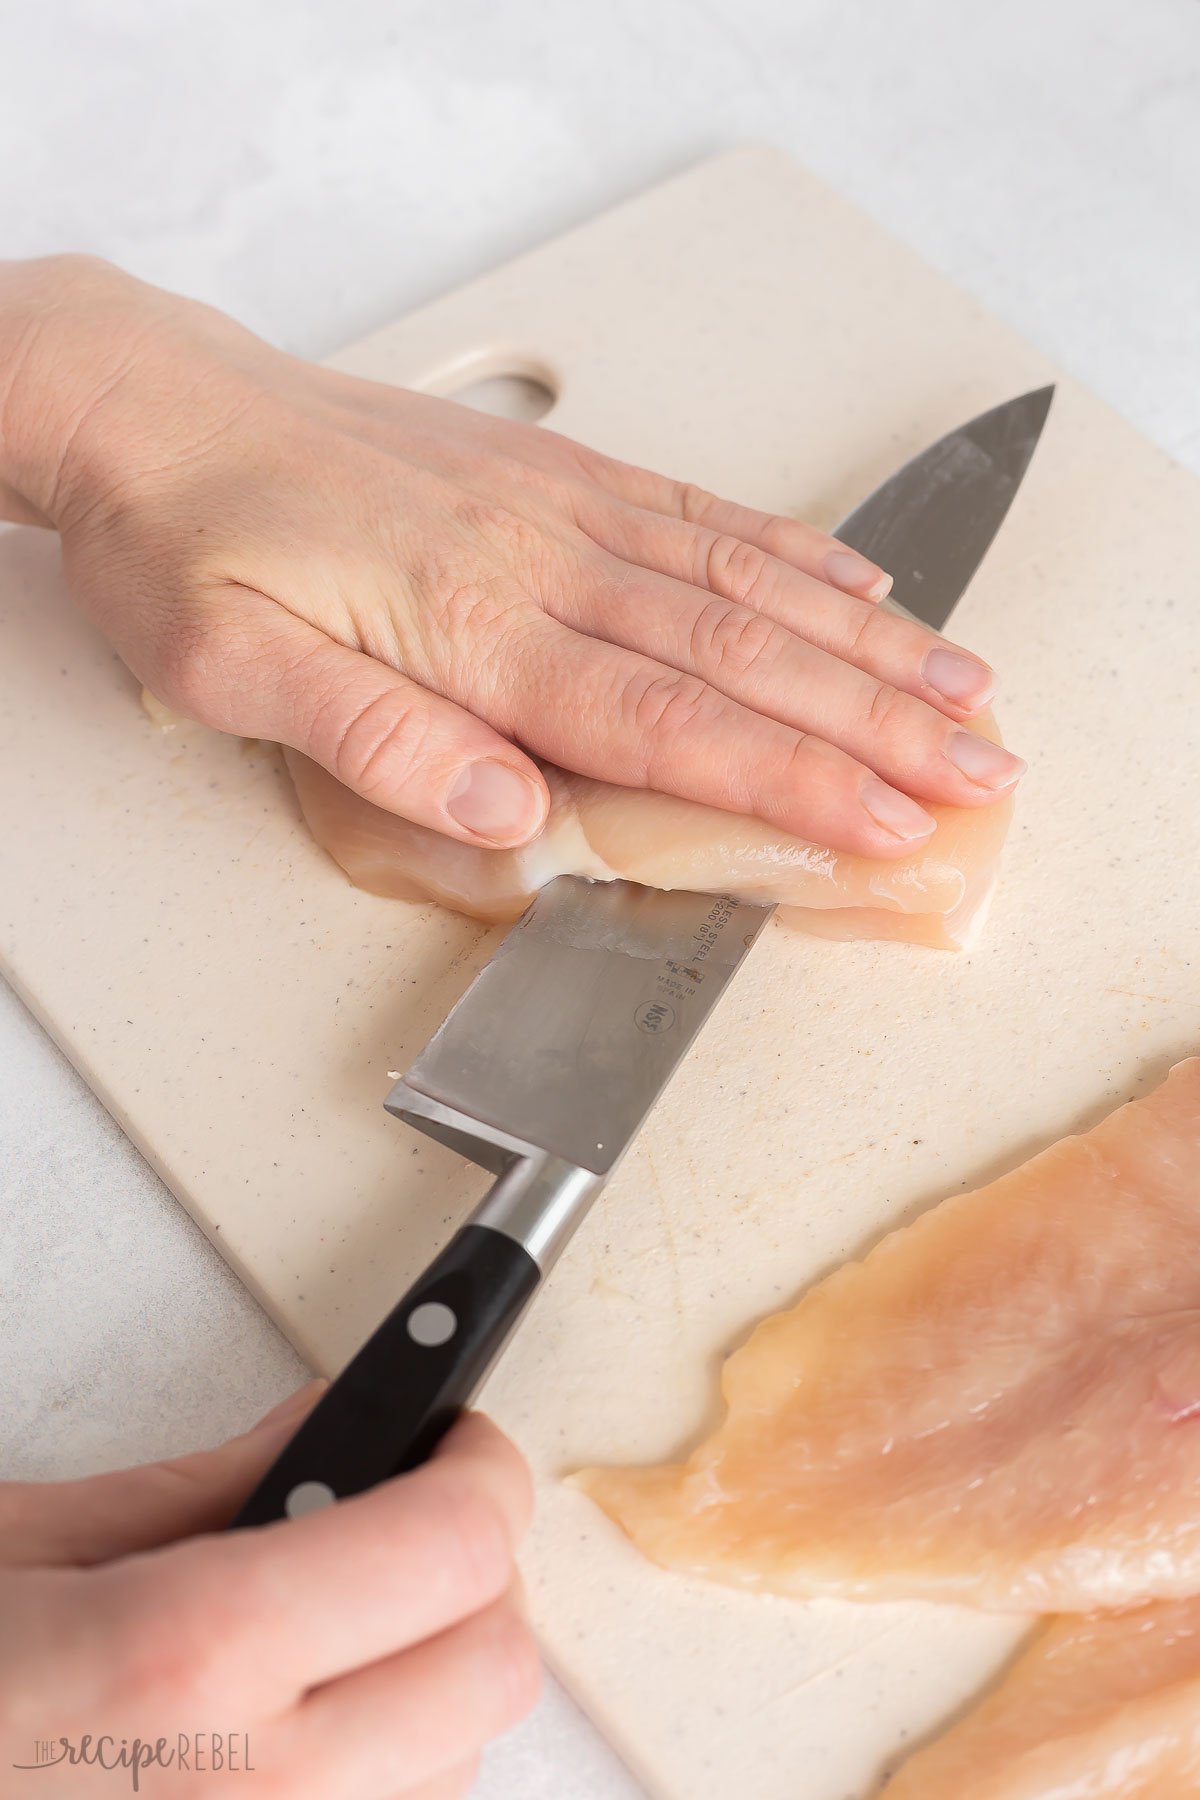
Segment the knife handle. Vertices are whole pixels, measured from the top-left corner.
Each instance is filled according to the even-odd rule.
[[[426,1460],[476,1391],[541,1280],[542,1269],[525,1248],[512,1237],[485,1224],[465,1224],[416,1282],[318,1402],[232,1522],[235,1529],[294,1517],[373,1486]]]

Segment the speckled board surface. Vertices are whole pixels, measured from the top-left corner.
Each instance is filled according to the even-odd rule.
[[[772,928],[516,1340],[486,1399],[535,1462],[542,1496],[526,1573],[548,1655],[654,1793],[675,1800],[859,1800],[895,1752],[958,1706],[1007,1654],[1023,1624],[925,1607],[794,1606],[704,1587],[651,1569],[558,1476],[578,1461],[655,1459],[684,1445],[711,1416],[718,1362],[757,1316],[939,1195],[989,1176],[1148,1083],[1200,1038],[1198,485],[1081,389],[1065,382],[1023,493],[953,626],[1001,670],[1005,735],[1031,761],[991,925],[971,956],[809,940]],[[336,1368],[476,1197],[485,1178],[383,1115],[388,1068],[403,1068],[492,942],[459,919],[357,895],[305,838],[273,755],[190,729],[160,737],[140,715],[133,683],[65,601],[52,540],[19,531],[0,536],[0,805],[0,955],[4,968],[142,1149],[316,1366]],[[718,159],[428,308],[339,357],[341,367],[443,390],[492,366],[544,370],[560,390],[554,427],[746,499],[829,523],[900,460],[973,412],[1054,375],[1043,359],[782,156],[754,151]]]

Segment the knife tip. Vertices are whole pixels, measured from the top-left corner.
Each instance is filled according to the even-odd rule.
[[[1057,390],[1057,384],[1052,382],[1029,392],[1023,396],[1020,403],[1028,412],[1031,418],[1035,418],[1038,424],[1043,423],[1049,411]]]

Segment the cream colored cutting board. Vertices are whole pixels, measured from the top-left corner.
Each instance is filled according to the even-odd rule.
[[[929,1607],[787,1606],[673,1578],[644,1563],[559,1475],[584,1460],[661,1458],[711,1420],[717,1366],[755,1318],[922,1206],[999,1171],[1153,1079],[1199,1040],[1200,487],[1090,396],[1065,381],[1024,490],[953,628],[1001,670],[1007,737],[1031,762],[989,931],[970,958],[896,946],[838,945],[771,928],[536,1307],[488,1391],[487,1403],[537,1465],[542,1497],[527,1573],[548,1656],[654,1793],[675,1800],[858,1800],[897,1751],[957,1707],[1008,1653],[1022,1626]],[[317,1368],[336,1369],[482,1190],[483,1176],[384,1116],[383,1093],[467,982],[492,942],[459,918],[358,895],[305,836],[273,755],[190,728],[162,737],[141,717],[132,680],[66,603],[50,538],[19,531],[0,538],[3,644],[0,660],[0,939],[4,969],[165,1179]],[[831,522],[903,458],[977,411],[1056,374],[1041,357],[780,155],[755,149],[711,162],[382,332],[338,359],[344,369],[445,391],[493,367],[542,370],[561,393],[550,423],[593,444],[764,506]]]

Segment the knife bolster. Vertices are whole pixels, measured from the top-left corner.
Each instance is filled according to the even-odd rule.
[[[498,1178],[468,1221],[502,1233],[523,1247],[545,1274],[552,1267],[607,1178],[481,1122],[401,1081],[390,1092],[384,1105],[398,1118],[493,1173]]]
[[[514,1158],[508,1169],[497,1179],[468,1222],[501,1232],[523,1247],[545,1275],[562,1252],[604,1184],[602,1177],[544,1153]]]

